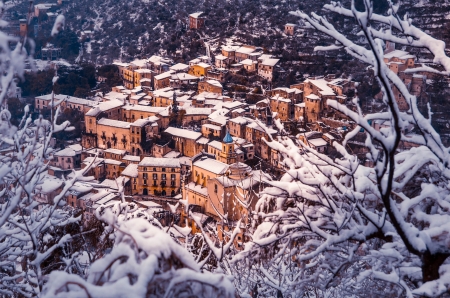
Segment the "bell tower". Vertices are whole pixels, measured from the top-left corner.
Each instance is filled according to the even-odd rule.
[[[234,148],[234,142],[227,128],[226,134],[222,142],[222,150],[218,156],[218,160],[224,163],[231,164],[236,163],[236,154]]]

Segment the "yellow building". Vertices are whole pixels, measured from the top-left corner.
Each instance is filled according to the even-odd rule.
[[[94,121],[89,117],[88,125],[89,133],[83,134],[83,142],[87,148],[96,147],[102,149],[108,149],[110,148],[128,151],[133,155],[140,155],[150,151],[149,146],[153,137],[158,135],[159,131],[157,123],[158,119],[157,117],[152,117],[144,119],[139,119],[131,123],[117,120],[113,120],[106,118],[102,118],[98,121],[94,119]]]
[[[205,77],[207,76],[207,72],[211,69],[211,65],[202,62],[191,66],[188,73],[191,75],[198,77],[204,76]]]
[[[226,164],[203,155],[199,155],[198,157],[193,158],[191,169],[191,175],[183,190],[183,198],[188,200],[189,205],[196,205],[201,207],[202,212],[210,215],[217,216],[217,214],[214,208],[219,206],[219,204],[213,206],[208,200],[209,197],[207,185],[210,180],[218,176],[225,174],[229,166]]]
[[[181,167],[179,159],[165,158],[144,157],[138,166],[137,191],[141,195],[164,196],[174,196],[180,192],[180,188],[181,180],[180,175]]]

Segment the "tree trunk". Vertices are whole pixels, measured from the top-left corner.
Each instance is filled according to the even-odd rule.
[[[422,270],[423,282],[426,282],[435,280],[439,279],[439,269],[440,267],[447,258],[450,255],[446,254],[439,253],[435,254],[431,254],[428,250],[422,256],[422,263],[423,261]]]

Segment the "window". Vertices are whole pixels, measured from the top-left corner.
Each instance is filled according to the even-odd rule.
[[[171,181],[171,186],[174,187],[175,187],[175,181]]]
[[[153,168],[153,171],[156,172],[156,168]]]
[[[144,171],[147,171],[147,169],[148,168],[144,167]]]
[[[157,174],[153,174],[153,179],[155,180],[159,179],[157,177],[158,175]]]
[[[175,174],[171,174],[171,180],[175,180],[176,179],[176,175]],[[164,173],[164,175],[165,175],[165,174]]]
[[[143,182],[144,185],[147,185],[147,180],[144,179]]]
[[[166,172],[166,168],[162,168],[162,172]]]
[[[175,169],[173,168],[172,167],[171,172],[175,172]]]
[[[153,186],[157,186],[157,180],[154,180],[153,185]]]
[[[166,180],[166,174],[162,174],[161,177],[162,180]]]
[[[217,193],[218,191],[218,187],[216,183],[214,186],[214,192]]]
[[[143,176],[144,179],[147,179],[148,178],[147,173],[144,173]]]

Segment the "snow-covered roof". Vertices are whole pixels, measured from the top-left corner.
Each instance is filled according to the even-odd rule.
[[[229,120],[229,121],[239,124],[245,124],[249,122],[249,120],[243,117],[235,117],[237,118],[233,118]]]
[[[283,102],[285,102],[290,103],[291,101],[292,100],[283,97],[278,94],[274,96],[270,99],[273,100]]]
[[[318,91],[323,95],[335,95],[334,90],[330,87],[328,85],[328,81],[327,81],[324,79],[318,79],[316,80],[309,79],[305,80],[305,83],[310,83],[314,85],[322,91]]]
[[[61,94],[55,94],[53,98],[55,103],[56,103],[61,100],[65,100],[67,103],[78,104],[88,106],[94,106],[98,104],[98,102],[91,100],[84,99],[70,96]],[[36,99],[48,101],[52,101],[52,94],[46,94],[48,95],[37,96]]]
[[[194,18],[198,18],[204,13],[202,12],[195,12],[197,13],[193,13],[189,15],[190,17]]]
[[[152,73],[152,70],[148,69],[140,68],[142,69],[138,69],[134,71],[137,73]]]
[[[172,76],[172,72],[170,71],[166,72],[165,72],[158,75],[154,77],[157,80],[161,80],[166,78],[170,78]]]
[[[210,146],[216,149],[221,150],[222,148],[222,143],[218,141],[214,141],[216,140],[210,142],[209,141],[208,146]]]
[[[229,118],[225,116],[217,115],[211,115],[208,119],[213,122],[217,123],[221,125],[226,125],[227,122]]]
[[[251,122],[253,123],[248,124],[247,127],[258,130],[262,132],[266,132],[267,130],[270,134],[274,134],[278,132],[277,131],[271,128],[267,127],[262,127],[265,126],[265,125],[261,123]]]
[[[324,136],[331,140],[334,140],[335,138],[335,137],[328,133],[325,133]]]
[[[170,158],[162,158],[148,157],[144,157],[140,163],[139,164],[140,167],[166,167],[177,168],[181,167],[180,163],[178,159]]]
[[[303,91],[299,89],[295,88],[294,88],[279,87],[272,90],[279,90],[283,91],[287,93],[291,93],[298,94],[303,93]]]
[[[268,54],[265,54],[261,55],[258,59],[258,60],[262,60],[262,61],[272,58],[272,55]]]
[[[405,56],[410,55],[408,52],[400,50],[394,50],[384,55],[384,58],[390,59],[395,57],[397,58],[404,59],[401,57]],[[403,58],[406,59],[408,58]],[[414,57],[413,55],[412,57]]]
[[[206,158],[195,161],[192,166],[200,167],[198,168],[204,169],[215,174],[224,174],[228,168],[229,166],[226,164],[211,158]]]
[[[218,87],[223,88],[222,84],[216,80],[207,80],[207,83],[216,87]]]
[[[209,142],[209,139],[204,137],[199,138],[196,142],[196,143],[200,144],[205,145]]]
[[[308,142],[310,144],[314,146],[314,147],[318,147],[325,146],[328,144],[324,139],[320,138],[316,138],[314,139],[309,139]]]
[[[320,98],[320,97],[314,94],[309,94],[311,95],[306,96],[306,98],[314,100],[319,100]]]
[[[275,59],[271,58],[269,59],[265,59],[260,63],[263,65],[270,66],[274,66],[278,63],[280,59]]]
[[[210,68],[211,66],[212,65],[202,62],[198,63],[196,65],[201,67],[204,68]]]
[[[305,103],[303,101],[302,103],[296,104],[294,105],[299,107],[301,108],[304,108],[305,107]]]
[[[105,164],[108,164],[120,166],[122,163],[123,162],[112,159],[104,159]]]
[[[136,59],[131,62],[129,63],[132,64],[138,67],[142,67],[147,66],[147,60],[145,59]]]
[[[162,112],[166,110],[166,108],[164,107],[142,106],[144,105],[125,105],[123,108],[124,110],[139,111],[152,113],[157,114]]]
[[[191,107],[186,109],[186,115],[210,115],[212,111],[212,109],[210,108],[193,108]]]
[[[134,162],[140,162],[140,156],[126,155],[124,156],[123,156],[122,160]]]
[[[285,26],[289,26],[296,27],[297,25],[292,23],[288,23],[286,24],[285,25]]]
[[[242,108],[239,108],[234,110],[231,112],[243,113],[246,111]]]
[[[45,194],[50,193],[56,190],[63,185],[64,182],[60,179],[56,177],[48,175],[45,175],[41,182],[36,187],[37,192],[39,193],[43,193]]]
[[[153,117],[148,117],[150,118],[138,119],[134,122],[130,124],[133,126],[142,127],[149,123],[151,123],[156,122]],[[158,119],[160,118],[155,117]]]
[[[176,158],[180,157],[181,153],[176,151],[171,151],[169,152],[162,157],[166,158]]]
[[[118,100],[112,100],[110,101],[102,102],[88,111],[85,115],[88,116],[96,116],[100,114],[102,112],[106,111],[123,106],[125,104],[124,103]]]
[[[63,157],[72,157],[77,155],[77,151],[72,148],[68,147],[65,148],[55,153],[54,156]]]
[[[189,68],[189,65],[182,63],[178,63],[170,67],[171,70],[179,71],[186,70]]]
[[[199,78],[195,76],[191,75],[187,73],[185,73],[181,72],[183,73],[178,73],[172,74],[171,79],[174,80],[181,80],[179,81],[188,80],[198,80]]]
[[[214,130],[221,130],[221,127],[216,125],[210,124],[203,124],[202,127],[203,127]]]
[[[250,59],[246,59],[242,61],[241,60],[240,64],[245,65],[250,65],[250,66],[257,63],[255,62],[257,61],[254,61]]]
[[[131,123],[123,121],[115,120],[104,118],[103,118],[98,121],[98,125],[102,125],[114,127],[119,128],[123,128],[127,129],[130,127]]]
[[[245,54],[249,54],[255,51],[255,48],[251,47],[243,46],[241,47],[239,47],[236,51],[236,52]]]
[[[166,129],[165,132],[173,136],[190,139],[195,140],[196,140],[202,136],[203,135],[199,132],[191,131],[189,130],[172,127],[170,127]]]
[[[240,46],[224,45],[222,46],[222,50],[224,50],[228,52],[236,51],[236,50],[240,48]]]
[[[225,56],[224,56],[221,54],[217,55],[215,57],[216,60],[225,60],[229,58]]]
[[[185,186],[190,191],[197,193],[206,197],[208,196],[208,191],[206,187],[203,187],[200,185],[195,184],[197,183],[191,182]]]
[[[103,151],[106,153],[116,154],[119,155],[123,155],[127,153],[127,151],[125,150],[110,148],[107,149]]]
[[[122,102],[128,97],[128,96],[129,95],[118,92],[116,92],[112,91],[104,95],[104,99],[110,100],[111,101],[116,100]],[[130,90],[125,90],[128,91]]]
[[[138,176],[138,164],[132,164],[134,163],[130,164],[122,171],[121,175],[126,176],[133,178],[137,178]]]

